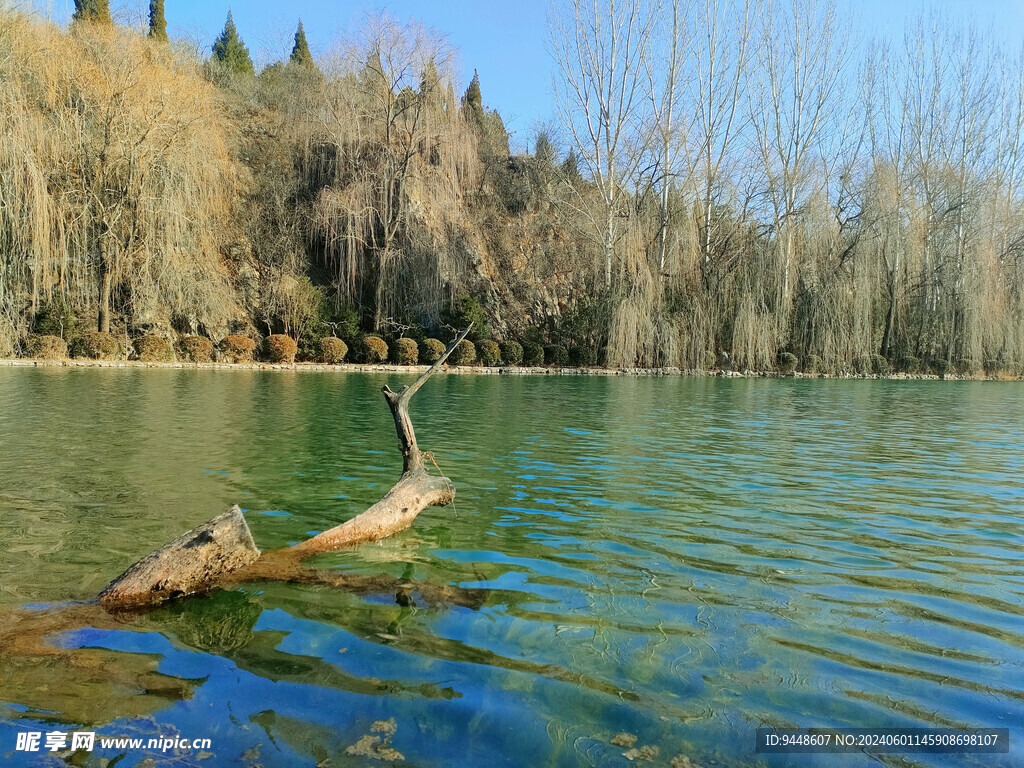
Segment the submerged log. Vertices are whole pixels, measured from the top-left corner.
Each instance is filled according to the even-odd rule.
[[[471,329],[471,324],[417,381],[394,392],[386,385],[381,389],[393,415],[403,461],[403,475],[380,501],[355,518],[293,546],[261,553],[256,547],[239,508],[235,506],[227,513],[183,535],[132,566],[103,590],[99,597],[102,607],[112,612],[152,607],[174,599],[248,581],[277,580],[344,585],[345,579],[302,567],[301,561],[312,555],[336,551],[348,546],[382,539],[408,528],[419,513],[428,506],[446,506],[454,500],[455,487],[447,477],[430,475],[424,467],[424,455],[419,449],[408,410],[410,400],[431,375],[436,372]],[[402,586],[397,595],[400,600],[408,587]]]
[[[224,574],[255,562],[261,554],[254,541],[240,509],[237,505],[226,513],[187,532],[162,548],[134,564],[104,589],[98,597],[102,605],[121,608],[155,604],[204,591]]]

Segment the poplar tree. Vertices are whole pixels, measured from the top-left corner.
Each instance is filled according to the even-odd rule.
[[[149,10],[149,37],[155,40],[163,42],[167,42],[168,38],[166,29],[167,25],[164,13],[164,0],[151,0]]]
[[[308,44],[301,19],[300,18],[294,40],[294,46],[290,58],[290,63],[311,68],[315,66]]]
[[[107,24],[112,24],[112,19],[110,13],[108,0],[75,0],[75,11],[72,18],[73,21],[92,21]]]
[[[224,28],[212,46],[213,57],[233,73],[255,75],[255,69],[248,50],[240,36],[234,23],[231,11],[229,10]]]

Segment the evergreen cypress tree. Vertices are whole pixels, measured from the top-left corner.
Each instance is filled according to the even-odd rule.
[[[255,69],[247,48],[238,33],[230,11],[229,11],[224,29],[213,44],[212,51],[215,59],[233,73],[255,75]]]
[[[372,50],[368,56],[366,62],[358,76],[360,87],[368,97],[386,102],[390,99],[390,85],[378,50]]]
[[[149,17],[149,37],[155,40],[163,42],[167,42],[168,38],[166,30],[167,25],[164,13],[164,0],[150,0]]]
[[[436,99],[440,101],[443,95],[441,85],[440,75],[433,60],[431,59],[426,62],[420,81],[420,91],[423,96],[427,98]]]
[[[109,0],[74,0],[76,9],[72,17],[72,21],[93,21],[108,24],[112,24],[112,20],[109,8]]]
[[[547,132],[543,130],[536,135],[534,155],[539,162],[546,166],[552,165],[556,160],[557,152]]]
[[[443,113],[444,109],[445,92],[441,82],[440,75],[433,60],[427,60],[420,81],[419,94],[430,113],[436,117]]]
[[[579,163],[574,149],[571,148],[568,156],[561,166],[562,175],[564,179],[571,184],[576,184],[582,179],[579,167]]]
[[[482,98],[478,73],[477,70],[474,70],[474,76],[465,94],[463,101],[473,112],[478,114],[482,113]]]
[[[309,49],[307,40],[302,23],[300,18],[298,25],[294,40],[295,40],[293,50],[290,57],[290,63],[312,68],[315,64]]]
[[[464,95],[462,102],[463,111],[471,125],[475,126],[482,141],[478,149],[485,166],[489,167],[503,165],[509,157],[508,133],[498,112],[484,110],[478,72],[474,69],[474,76]]]

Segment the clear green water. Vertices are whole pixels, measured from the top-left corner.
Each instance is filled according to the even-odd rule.
[[[295,766],[372,764],[345,752],[380,719],[395,718],[393,745],[411,766],[629,766],[612,737],[626,731],[660,752],[648,766],[665,766],[682,754],[698,765],[878,765],[868,756],[758,756],[753,753],[756,726],[1009,726],[1014,741],[1010,755],[886,757],[888,765],[1022,765],[1024,754],[1024,385],[1014,383],[497,377],[437,376],[417,395],[412,410],[419,438],[459,488],[455,507],[424,511],[410,531],[383,543],[319,559],[324,566],[492,589],[484,608],[400,607],[391,595],[361,596],[273,583],[178,605],[117,630],[82,628],[58,639],[100,660],[72,668],[0,650],[0,763],[17,766],[57,764],[14,751],[15,731],[87,726],[107,735],[210,737],[213,757],[131,751],[116,765]],[[238,502],[262,548],[298,541],[369,507],[399,474],[396,438],[379,387],[394,376],[276,372],[0,369],[0,611],[88,598],[133,560]],[[156,670],[144,688],[131,683],[131,670]],[[118,755],[97,750],[85,765]]]

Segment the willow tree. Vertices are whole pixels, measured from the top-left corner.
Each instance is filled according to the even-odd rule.
[[[884,293],[882,300],[884,318],[879,353],[888,358],[898,350],[903,355],[909,355],[914,351],[906,345],[907,305],[911,284],[909,261],[913,251],[917,226],[911,181],[911,127],[902,62],[885,44],[868,55],[862,94],[863,109],[868,118],[871,171],[865,182],[865,225],[880,263]]]
[[[364,319],[379,329],[403,307],[422,302],[439,301],[447,271],[439,262],[447,256],[442,240],[449,232],[426,229],[425,215],[428,210],[439,224],[450,219],[472,164],[467,156],[476,150],[458,110],[451,107],[450,48],[442,35],[421,26],[402,24],[386,17],[374,19],[346,58],[349,67],[329,82],[321,108],[322,136],[331,158],[315,210],[315,230],[325,242],[325,252],[343,293],[363,310]]]
[[[56,293],[95,310],[97,329],[109,332],[114,314],[123,313],[135,324],[169,324],[172,315],[195,318],[212,328],[225,324],[233,302],[219,264],[219,249],[228,209],[230,167],[213,88],[168,51],[156,50],[136,34],[102,25],[86,25],[67,37],[45,27],[24,25],[24,37],[11,50],[12,62],[2,119],[9,130],[0,162],[5,197],[20,198],[18,218],[0,214],[0,232],[32,244],[30,253],[20,247],[12,256],[26,261],[35,296]],[[43,184],[26,163],[28,159],[49,171]],[[25,238],[25,221],[31,221],[31,237]]]

